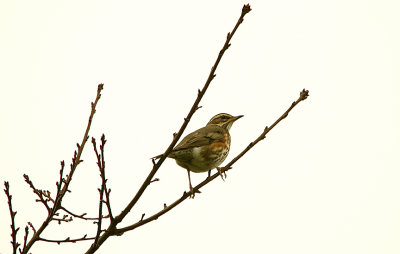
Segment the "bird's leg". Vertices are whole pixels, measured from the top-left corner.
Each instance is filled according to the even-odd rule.
[[[215,168],[219,171],[218,172],[224,182],[227,176],[225,171],[223,172],[222,173],[222,168],[218,167]]]
[[[209,178],[211,175],[211,169],[210,171],[209,169],[207,178]]]
[[[189,188],[191,193],[190,198],[194,198],[195,194],[195,193],[192,186],[191,181],[190,175],[190,171],[187,169],[188,176],[189,182]]]

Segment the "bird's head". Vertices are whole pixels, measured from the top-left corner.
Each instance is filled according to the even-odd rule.
[[[225,113],[220,113],[211,118],[211,120],[206,124],[209,125],[216,125],[221,127],[229,131],[229,130],[234,122],[240,118],[244,116],[243,115],[235,116]]]

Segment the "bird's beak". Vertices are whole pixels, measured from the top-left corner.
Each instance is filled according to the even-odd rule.
[[[232,121],[235,121],[243,117],[245,115],[240,115],[236,116],[232,119],[235,119]]]

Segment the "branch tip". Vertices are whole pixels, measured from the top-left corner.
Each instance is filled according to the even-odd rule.
[[[307,98],[309,95],[309,91],[304,89],[300,92],[300,99],[303,100],[307,99]]]
[[[252,10],[250,4],[245,4],[242,9],[242,14],[243,16],[248,13]]]

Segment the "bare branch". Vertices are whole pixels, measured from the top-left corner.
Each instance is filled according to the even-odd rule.
[[[48,204],[49,199],[44,197],[44,191],[35,188],[32,181],[30,180],[28,175],[24,174],[23,177],[24,175],[25,182],[29,185],[32,190],[32,191],[40,198],[35,201],[37,202],[41,202],[45,207],[49,215],[51,210]]]
[[[31,222],[29,222],[27,223],[34,233],[36,233],[37,232],[35,228]]]
[[[86,233],[83,237],[79,238],[72,239],[69,237],[63,240],[56,240],[41,238],[38,239],[38,241],[43,241],[47,242],[60,244],[63,243],[75,243],[79,241],[95,240],[95,237],[87,237],[87,235]]]
[[[106,239],[115,233],[116,227],[125,217],[130,211],[140,198],[146,189],[149,185],[154,176],[168,155],[172,150],[176,144],[183,133],[189,122],[191,118],[198,108],[199,104],[201,100],[208,88],[211,82],[215,76],[215,72],[221,60],[223,55],[230,45],[230,41],[241,23],[243,22],[243,19],[246,14],[251,11],[250,5],[246,4],[243,8],[240,16],[236,24],[231,32],[229,33],[223,46],[219,53],[217,58],[212,68],[203,88],[198,94],[196,99],[177,134],[174,137],[172,141],[166,150],[155,165],[154,164],[151,171],[141,186],[136,194],[133,198],[121,213],[112,221],[107,229],[104,234],[100,237],[98,242],[94,244],[88,249],[86,253],[94,253]]]
[[[103,203],[106,203],[107,209],[108,207],[108,212],[110,217],[110,221],[113,221],[114,219],[112,215],[111,206],[109,196],[110,190],[107,189],[106,184],[107,180],[105,176],[105,165],[104,152],[104,148],[106,141],[104,133],[101,138],[100,151],[100,153],[98,152],[95,138],[92,138],[92,142],[96,156],[97,160],[97,164],[99,169],[102,182],[101,187],[99,190],[100,197],[99,200],[99,211],[97,225],[97,232],[95,238],[94,244],[96,244],[99,238],[101,233],[103,213],[102,211]],[[106,197],[105,201],[104,199],[104,193]]]
[[[40,239],[40,235],[48,225],[54,218],[57,212],[62,206],[62,202],[63,198],[67,192],[69,192],[68,188],[73,176],[76,169],[78,165],[82,162],[81,157],[83,150],[88,139],[88,136],[94,115],[96,111],[96,106],[101,96],[101,92],[103,88],[103,84],[99,84],[95,101],[91,103],[91,112],[89,117],[87,126],[83,137],[81,143],[77,145],[78,149],[74,154],[69,173],[68,173],[64,179],[63,176],[64,162],[61,162],[60,178],[58,183],[56,183],[57,187],[57,193],[51,208],[47,205],[46,208],[49,208],[47,218],[43,222],[37,231],[35,229],[33,236],[27,243],[22,253],[26,254],[30,249],[34,243]],[[43,193],[34,187],[32,183],[27,175],[24,175],[25,179],[31,187],[35,193],[39,196],[40,202],[47,204],[48,200],[42,199]],[[32,224],[29,225],[33,228]]]
[[[86,213],[82,213],[84,214],[79,215],[70,211],[62,206],[63,207],[59,207],[61,208],[59,209],[64,211],[73,217],[76,218],[84,220],[94,220],[96,221],[100,218],[96,217],[84,217],[88,214]],[[109,215],[106,215],[101,217],[104,219],[105,218],[109,218]]]
[[[37,231],[30,221],[25,228],[24,245],[18,250],[22,254],[27,254],[34,243],[40,241],[60,244],[61,243],[74,243],[80,241],[94,240],[86,253],[93,253],[111,236],[118,236],[157,219],[161,216],[168,212],[195,193],[200,193],[200,189],[207,184],[226,172],[231,169],[234,164],[259,142],[264,139],[269,132],[281,121],[287,117],[289,113],[300,101],[305,100],[308,96],[308,92],[304,88],[300,93],[299,98],[295,101],[289,107],[270,127],[266,126],[261,134],[253,141],[246,146],[243,151],[222,168],[218,168],[219,172],[211,176],[210,171],[207,178],[192,189],[192,191],[186,192],[174,202],[169,205],[163,203],[163,209],[149,217],[145,218],[145,213],[143,213],[139,221],[129,226],[118,228],[117,227],[136,204],[144,192],[150,184],[160,180],[153,177],[179,140],[195,112],[201,108],[200,102],[212,81],[216,76],[215,72],[225,52],[231,45],[230,41],[240,25],[243,21],[245,15],[251,11],[250,5],[248,4],[243,6],[241,14],[232,31],[227,34],[225,43],[220,51],[205,83],[202,89],[198,89],[197,96],[188,114],[184,119],[182,124],[178,132],[173,134],[173,139],[163,154],[152,158],[152,169],[135,195],[121,212],[114,218],[111,207],[110,196],[111,189],[107,189],[107,181],[105,173],[105,164],[104,149],[106,141],[104,133],[101,137],[101,143],[98,150],[95,138],[91,138],[101,178],[101,185],[99,189],[99,200],[98,217],[94,218],[88,218],[86,213],[79,215],[72,212],[67,209],[62,205],[62,201],[66,193],[70,192],[69,187],[76,169],[83,160],[81,158],[83,150],[89,137],[89,132],[96,109],[97,104],[101,96],[101,92],[103,88],[103,84],[99,84],[95,101],[91,103],[91,111],[85,132],[81,142],[76,144],[78,148],[74,152],[69,172],[64,176],[64,171],[65,163],[61,160],[61,167],[58,181],[56,183],[56,194],[53,200],[49,190],[36,189],[28,175],[24,175],[25,180],[33,191],[38,197],[37,202],[41,202],[45,207],[47,211],[47,217],[42,223]],[[74,217],[85,220],[94,220],[94,224],[97,224],[96,236],[91,237],[87,237],[86,233],[83,237],[72,239],[68,237],[62,240],[47,239],[40,236],[51,221],[56,221],[59,223],[72,221]],[[11,221],[13,254],[16,254],[17,250],[20,245],[16,239],[19,228],[15,228],[15,216],[17,212],[13,212],[11,202],[12,197],[9,193],[9,183],[5,182],[5,192],[8,198],[8,203],[11,216]],[[104,218],[110,218],[110,222],[107,229],[102,229],[102,223]],[[103,216],[103,202],[108,210],[108,215]],[[28,240],[30,227],[34,235]],[[60,210],[65,211],[60,213]]]
[[[22,249],[25,249],[27,241],[27,240],[29,233],[29,228],[27,225],[25,228],[24,243],[22,247]],[[21,247],[19,250],[20,253],[22,253]]]
[[[17,250],[20,245],[17,241],[16,237],[19,230],[19,226],[18,228],[15,228],[15,217],[17,213],[16,211],[14,212],[12,208],[12,196],[9,191],[10,190],[9,183],[10,182],[5,181],[4,184],[5,188],[4,191],[7,197],[8,201],[8,205],[11,218],[11,234],[12,240],[11,242],[13,250],[13,254],[17,254]]]
[[[222,173],[232,168],[232,165],[236,162],[246,153],[260,141],[264,139],[267,133],[273,128],[282,120],[286,117],[291,110],[301,101],[306,99],[308,96],[308,91],[304,89],[300,93],[300,95],[298,99],[290,105],[290,106],[270,127],[266,127],[262,133],[252,142],[238,155],[225,166],[220,169]],[[144,220],[144,216],[137,222],[129,226],[122,228],[116,229],[115,232],[116,235],[121,235],[126,232],[134,229],[154,220],[158,219],[158,218],[172,209],[178,205],[190,196],[193,193],[189,191],[190,192],[184,192],[182,196],[170,205],[166,206],[164,203],[164,208],[155,214],[145,219]],[[213,175],[208,177],[202,182],[193,188],[193,192],[195,192],[219,176],[221,174],[218,172]]]

